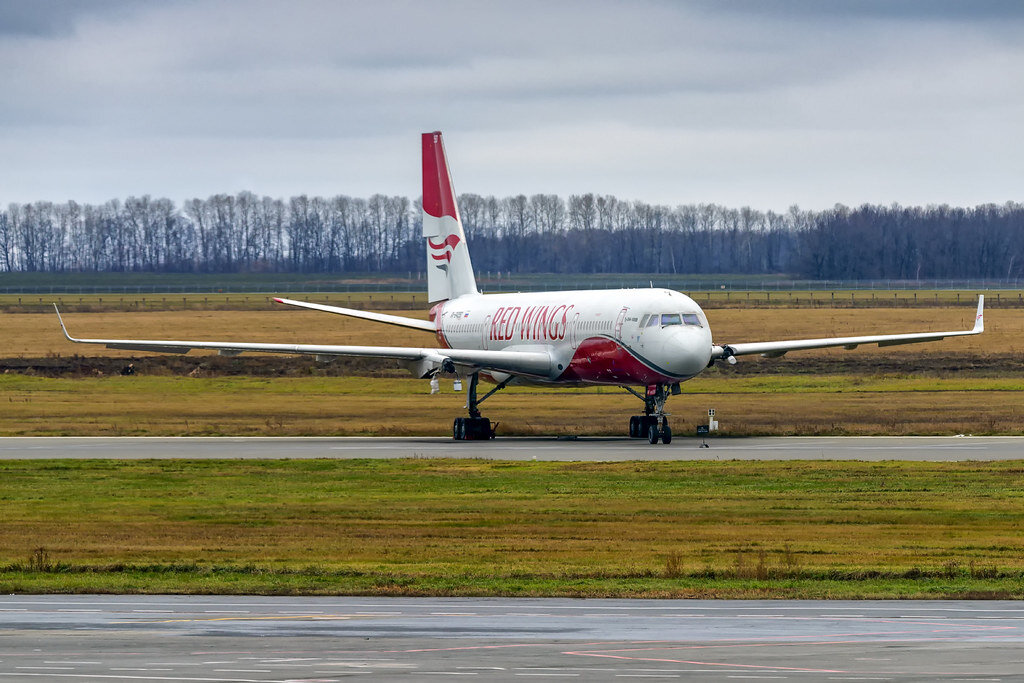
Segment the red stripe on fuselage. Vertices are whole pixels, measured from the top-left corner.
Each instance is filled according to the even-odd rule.
[[[558,382],[574,382],[617,385],[646,385],[677,382],[684,378],[677,376],[671,376],[654,369],[634,355],[620,343],[612,339],[603,337],[592,337],[582,341],[577,348],[573,357],[565,371],[558,378]]]
[[[429,320],[435,323],[436,338],[441,348],[451,348],[451,346],[446,338],[442,325],[443,319],[443,309],[446,301],[442,301],[431,308],[428,317]]]

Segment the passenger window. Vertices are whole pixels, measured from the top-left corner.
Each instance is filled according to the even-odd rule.
[[[689,325],[701,326],[702,324],[698,315],[691,313],[683,313],[682,317],[684,324]]]
[[[663,326],[672,325],[681,325],[682,322],[680,314],[661,314],[661,323]]]
[[[650,316],[650,318],[647,323],[647,326],[654,326],[658,324],[659,320],[659,314],[655,314]]]

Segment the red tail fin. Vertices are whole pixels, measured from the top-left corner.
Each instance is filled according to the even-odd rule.
[[[428,296],[430,303],[478,293],[466,242],[440,132],[422,133],[423,200],[422,236],[426,238]]]
[[[423,208],[429,215],[439,218],[447,215],[459,221],[458,211],[440,131],[422,134],[423,192]]]

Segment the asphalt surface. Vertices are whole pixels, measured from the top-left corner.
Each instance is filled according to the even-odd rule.
[[[684,679],[702,681],[749,679],[804,681],[1024,681],[1024,605],[1018,602],[670,601],[530,599],[301,598],[193,596],[4,596],[0,598],[0,680],[259,681],[336,681],[356,676],[372,680],[412,679],[559,680]]]
[[[465,457],[510,460],[588,461],[733,459],[752,460],[824,459],[837,460],[925,460],[930,461],[1003,460],[1024,458],[1024,437],[791,437],[707,439],[708,448],[701,448],[701,438],[676,438],[671,445],[650,445],[644,440],[621,438],[584,438],[574,439],[501,437],[492,441],[458,442],[442,437],[299,438],[165,437],[0,437],[0,459],[76,458],[195,458],[269,459],[274,458],[340,458]]]

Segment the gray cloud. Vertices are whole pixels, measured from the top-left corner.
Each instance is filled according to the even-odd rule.
[[[596,191],[669,204],[704,200],[781,209],[794,202],[818,208],[838,202],[973,203],[1019,198],[1024,112],[1022,14],[1016,3],[890,2],[521,2],[289,2],[255,1],[50,3],[0,3],[0,18],[15,17],[0,35],[0,138],[8,160],[0,166],[0,202],[74,198],[88,202],[143,193],[181,197],[247,189],[276,196],[294,193],[417,194],[417,132],[444,129],[459,190],[488,194]]]
[[[0,34],[55,37],[69,35],[80,20],[86,17],[108,16],[126,12],[132,12],[139,8],[136,0],[0,0]]]
[[[727,3],[710,0],[700,0],[699,5],[711,12],[731,12],[745,15],[780,16],[792,20],[807,21],[845,19],[870,19],[885,20],[902,19],[918,21],[927,20],[962,22],[973,22],[1004,21],[1009,18],[1024,19],[1024,6],[1014,0],[973,0],[969,2],[957,0],[831,0],[824,2],[817,0],[731,0]]]

